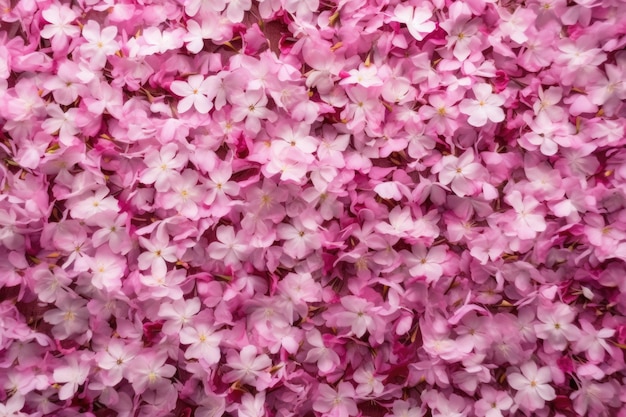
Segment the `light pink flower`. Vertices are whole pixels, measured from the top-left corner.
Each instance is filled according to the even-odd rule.
[[[84,383],[90,371],[90,355],[83,353],[79,359],[76,355],[70,356],[67,360],[67,365],[56,367],[53,373],[53,380],[57,383],[63,384],[59,391],[59,399],[64,400],[72,398],[78,390],[78,387]]]
[[[313,403],[313,409],[318,412],[338,417],[349,417],[356,416],[358,411],[356,403],[354,399],[356,394],[353,385],[347,382],[340,382],[336,390],[326,384],[321,384],[318,388],[318,394]]]
[[[267,108],[268,98],[262,89],[251,89],[253,90],[238,91],[232,94],[231,99],[233,106],[231,114],[233,121],[238,122],[245,120],[245,127],[251,134],[255,134],[259,132],[261,128],[261,120],[265,119],[272,121],[276,121],[276,114]]]
[[[199,74],[188,76],[187,81],[173,81],[170,86],[171,91],[183,98],[178,103],[178,112],[183,113],[194,107],[199,113],[204,114],[208,113],[213,107],[212,99],[216,97],[218,86],[220,82],[218,78],[213,76],[206,78]]]
[[[231,370],[224,375],[224,382],[230,382],[239,381],[240,383],[247,384],[257,387],[257,389],[263,390],[269,382],[270,374],[268,372],[272,364],[271,358],[264,354],[259,355],[256,346],[248,345],[242,348],[240,352],[230,351],[227,355],[227,365]]]
[[[227,265],[240,265],[241,261],[244,261],[249,250],[246,244],[246,238],[244,233],[240,230],[236,235],[233,226],[221,226],[217,229],[216,234],[218,241],[211,243],[208,247],[208,255],[213,259],[222,261]]]
[[[487,386],[483,386],[481,389],[481,398],[476,402],[474,406],[477,416],[484,417],[501,417],[503,416],[502,412],[510,409],[513,404],[513,400],[506,391],[498,391],[491,387]]]
[[[540,305],[537,311],[537,317],[541,323],[534,326],[538,338],[544,339],[546,344],[553,350],[562,350],[566,348],[568,342],[574,342],[580,338],[580,330],[572,323],[576,317],[576,311],[568,305],[563,303],[557,303],[548,305]]]
[[[72,9],[65,5],[52,4],[42,12],[42,16],[48,23],[43,28],[40,35],[46,39],[51,39],[53,48],[58,51],[62,50],[68,45],[70,38],[79,34],[81,29],[71,24],[78,16]]]
[[[464,99],[459,104],[459,108],[461,112],[469,116],[468,121],[469,124],[476,127],[482,127],[489,121],[496,123],[502,122],[505,116],[501,106],[504,104],[505,100],[501,95],[493,93],[492,88],[489,84],[476,84],[471,87],[474,93],[475,99]]]
[[[170,364],[166,364],[167,356],[161,352],[151,351],[147,351],[138,355],[131,360],[128,366],[127,377],[133,388],[136,394],[140,394],[149,388],[153,388],[161,384],[168,383],[168,379],[172,377],[176,372],[176,368]]]
[[[194,317],[200,311],[201,303],[199,298],[196,297],[188,300],[182,299],[171,302],[162,303],[158,311],[159,318],[166,319],[162,329],[164,334],[169,335],[177,334],[181,332],[182,327],[190,323]]]
[[[394,8],[392,21],[406,24],[407,28],[412,36],[419,41],[423,40],[425,36],[434,31],[436,27],[434,22],[430,20],[433,16],[432,11],[425,7],[418,8],[409,5],[399,4]]]
[[[223,337],[222,332],[218,332],[213,328],[207,324],[202,323],[198,323],[183,327],[179,334],[181,344],[188,345],[185,352],[185,358],[190,359],[203,359],[209,366],[218,363],[221,357],[220,344]]]
[[[82,54],[89,60],[93,68],[102,68],[106,63],[108,56],[112,55],[119,50],[120,46],[115,39],[117,35],[117,27],[113,26],[108,26],[101,29],[99,23],[90,19],[82,28],[82,35],[87,40],[87,44],[81,45],[80,49]]]
[[[530,361],[525,363],[520,367],[521,373],[512,373],[507,376],[507,380],[510,386],[517,391],[515,398],[515,403],[519,406],[531,412],[543,408],[546,401],[552,401],[557,397],[554,388],[549,384],[552,380],[549,367],[538,368],[535,362]]]
[[[427,248],[422,245],[414,245],[411,253],[407,252],[403,252],[411,276],[418,278],[425,277],[427,283],[435,283],[443,274],[443,263],[446,258],[447,250],[446,246],[438,246]]]
[[[486,173],[485,168],[479,163],[475,161],[475,157],[473,152],[470,148],[457,158],[451,155],[445,156],[440,162],[435,169],[439,176],[439,182],[444,185],[450,185],[455,194],[461,197],[474,194],[479,189],[474,181],[483,178]]]

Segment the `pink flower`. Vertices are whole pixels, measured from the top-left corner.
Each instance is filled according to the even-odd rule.
[[[276,121],[276,114],[267,108],[268,98],[262,89],[253,89],[252,90],[240,91],[233,93],[231,100],[233,107],[231,115],[234,122],[239,122],[245,120],[245,126],[247,131],[254,135],[260,131],[261,127],[261,120],[265,119],[272,121]]]
[[[536,410],[541,409],[545,406],[545,401],[552,401],[557,397],[554,388],[548,383],[552,381],[549,367],[538,368],[535,362],[530,361],[525,363],[520,367],[521,373],[512,373],[507,376],[507,380],[510,386],[517,391],[515,398],[515,403],[522,408],[532,412]]]
[[[510,409],[513,404],[513,399],[504,391],[496,391],[495,389],[488,386],[483,386],[481,389],[481,398],[476,402],[474,406],[477,416],[484,417],[501,417],[503,416],[502,412]]]
[[[512,191],[505,199],[513,208],[515,212],[515,217],[511,225],[512,229],[511,232],[516,234],[520,239],[531,239],[535,237],[537,233],[546,230],[546,223],[539,202],[530,196],[522,196],[519,191]]]
[[[79,35],[80,31],[78,27],[71,24],[77,17],[77,14],[71,9],[65,5],[52,4],[42,12],[43,18],[48,22],[41,31],[41,36],[52,41],[52,47],[57,51],[61,51],[66,48],[69,42],[69,38]]]
[[[316,225],[309,222],[305,223],[297,218],[293,220],[293,224],[288,224],[282,223],[277,226],[277,237],[285,241],[285,253],[294,258],[303,258],[315,250],[319,249],[322,243],[316,229]]]
[[[202,359],[208,366],[213,365],[218,363],[221,357],[221,352],[219,347],[223,336],[222,332],[218,332],[209,325],[203,323],[199,323],[183,327],[179,334],[181,344],[188,345],[185,352],[185,358],[190,359]]]
[[[187,112],[190,108],[194,107],[199,113],[204,114],[208,113],[213,107],[212,99],[217,95],[217,89],[220,82],[217,77],[209,77],[205,79],[202,75],[196,74],[188,77],[187,81],[175,81],[171,83],[170,88],[175,94],[184,98],[178,102],[178,112],[183,113]]]
[[[200,23],[195,20],[187,20],[187,32],[182,39],[186,42],[187,51],[194,53],[199,53],[204,47],[204,41],[207,39],[213,39],[218,40],[228,35],[228,26],[224,25],[218,25],[212,24],[213,21],[219,19],[218,15],[208,12],[202,16],[206,16]],[[212,15],[213,19],[207,17]]]
[[[237,23],[242,21],[244,16],[245,11],[249,10],[251,8],[252,4],[251,0],[236,0],[227,2],[226,15],[228,19],[232,22]]]
[[[536,116],[545,112],[549,119],[555,122],[562,120],[565,115],[564,109],[557,104],[562,100],[563,93],[562,88],[558,87],[551,87],[545,91],[541,88],[538,93],[538,100],[534,103],[533,108]]]
[[[537,337],[546,340],[546,344],[553,350],[557,350],[561,351],[566,348],[568,341],[573,342],[579,339],[580,335],[580,330],[572,323],[576,317],[576,311],[568,305],[563,303],[558,303],[547,305],[540,305],[537,311],[537,318],[543,323],[534,325]]]
[[[313,409],[318,412],[331,416],[338,417],[349,417],[356,416],[358,412],[357,406],[354,400],[356,394],[353,386],[347,382],[340,382],[336,390],[326,384],[321,384],[318,388],[318,394],[313,403]]]
[[[439,174],[439,182],[444,185],[450,184],[452,189],[458,196],[462,197],[473,194],[477,191],[477,187],[473,181],[484,178],[485,172],[485,168],[479,163],[474,161],[474,153],[470,148],[457,158],[457,157],[450,155],[443,157],[434,169]]]
[[[89,313],[86,307],[87,303],[85,299],[77,297],[73,297],[66,293],[56,296],[56,308],[45,312],[43,318],[46,322],[53,325],[52,332],[55,338],[62,340],[67,339],[72,335],[81,334],[87,336],[89,335],[84,333],[88,330],[88,323]]]
[[[204,198],[204,203],[208,205],[213,205],[221,207],[225,207],[230,200],[227,196],[236,196],[240,189],[238,183],[234,181],[231,181],[232,173],[232,167],[227,163],[220,163],[219,166],[209,172],[209,180],[205,181],[208,188],[208,192]]]
[[[240,230],[236,235],[233,226],[219,226],[216,232],[218,242],[212,242],[208,247],[208,255],[213,259],[222,261],[227,265],[240,265],[241,261],[244,261],[249,250],[246,244],[246,238],[244,233]]]
[[[179,213],[187,218],[193,219],[197,217],[199,210],[198,204],[203,200],[202,189],[198,184],[199,174],[195,171],[187,169],[170,181],[170,190],[162,195],[158,200],[163,208],[168,209],[174,208]]]
[[[446,258],[447,250],[446,246],[439,246],[431,247],[429,250],[422,245],[414,245],[412,249],[412,253],[404,252],[406,260],[410,275],[417,278],[424,277],[426,278],[426,282],[430,284],[436,282],[443,274],[443,269],[442,264]]]
[[[90,19],[82,28],[82,35],[87,40],[87,44],[81,45],[80,49],[82,54],[87,58],[94,68],[102,68],[106,63],[107,57],[118,51],[120,47],[118,43],[115,39],[117,35],[117,27],[113,26],[107,26],[101,30],[99,23]]]
[[[489,121],[496,123],[502,122],[505,116],[503,111],[500,106],[504,104],[505,100],[500,94],[493,94],[492,87],[488,84],[476,84],[471,88],[474,93],[475,99],[464,99],[459,104],[459,108],[461,112],[469,116],[468,121],[469,124],[476,127],[482,127]]]
[[[341,80],[340,84],[357,84],[362,86],[366,88],[379,86],[383,86],[383,81],[378,75],[378,70],[375,65],[370,65],[360,64],[358,69],[353,69],[348,72],[349,75],[345,78]]]
[[[108,344],[105,350],[100,352],[95,356],[95,360],[99,367],[106,371],[105,383],[111,386],[117,385],[122,379],[129,368],[129,365],[140,350],[140,346],[136,343],[128,342],[118,339],[112,339]]]
[[[126,269],[126,262],[125,258],[114,254],[106,247],[102,247],[97,250],[95,256],[88,261],[92,275],[91,284],[98,289],[104,289],[110,292],[121,288],[122,284],[121,280]]]
[[[47,90],[51,92],[56,102],[61,105],[67,106],[75,102],[80,95],[87,93],[87,88],[83,84],[84,80],[80,76],[80,67],[74,62],[68,60],[60,63],[55,76],[49,78],[43,83],[43,87]]]
[[[350,328],[352,333],[358,337],[362,337],[367,330],[372,334],[376,333],[377,322],[374,317],[376,314],[376,309],[374,305],[366,300],[355,296],[344,296],[341,300],[342,309],[332,316],[332,320],[337,326]]]
[[[61,268],[50,268],[46,265],[42,265],[32,270],[31,274],[33,283],[32,286],[40,301],[48,303],[54,303],[58,297],[62,297],[68,290],[68,286],[72,283],[72,279],[68,276],[66,271]]]
[[[424,39],[424,36],[434,31],[436,27],[434,22],[430,20],[432,17],[432,11],[425,7],[418,8],[407,5],[399,4],[393,9],[394,16],[391,21],[393,21],[406,24],[408,31],[416,40],[420,41]]]
[[[581,319],[580,323],[582,330],[580,337],[575,342],[575,351],[585,353],[589,360],[595,363],[602,363],[606,353],[613,354],[613,347],[608,343],[606,339],[613,337],[616,333],[615,329],[608,328],[596,329],[590,321]]]
[[[161,233],[156,232],[151,239],[140,237],[139,240],[142,245],[146,250],[140,254],[137,260],[138,264],[140,270],[145,270],[150,268],[153,274],[160,275],[164,275],[167,269],[166,262],[174,262],[177,260],[176,251],[176,246],[169,246],[169,239]]]
[[[239,353],[232,349],[227,355],[227,365],[231,370],[224,375],[224,382],[233,382],[238,381],[243,384],[249,384],[261,390],[268,386],[270,378],[269,369],[272,364],[271,358],[264,354],[258,355],[257,348],[251,344],[243,347]]]
[[[183,326],[184,326],[191,322],[193,318],[200,311],[201,305],[199,298],[194,298],[187,300],[183,299],[177,300],[171,303],[166,302],[161,305],[158,311],[159,318],[165,319],[165,322],[162,328],[164,334],[168,335],[172,335],[180,333]]]
[[[478,32],[478,23],[475,19],[470,21],[465,17],[458,16],[460,17],[454,20],[452,19],[441,22],[440,25],[448,34],[446,47],[451,49],[455,58],[460,61],[466,60],[472,52],[472,47],[477,47],[480,43],[479,36],[476,36]]]
[[[573,401],[573,405],[574,411],[580,415],[596,415],[600,416],[609,412],[607,407],[610,402],[615,399],[616,394],[617,394],[615,386],[609,383],[597,383],[585,380],[584,379],[579,389],[571,394],[570,397]]]
[[[313,347],[307,351],[307,355],[304,361],[310,363],[315,362],[319,370],[323,373],[328,373],[333,371],[341,362],[340,358],[336,352],[331,348],[326,346],[323,338],[320,332],[314,329],[308,333],[306,338],[308,343]]]
[[[158,53],[162,54],[170,50],[177,49],[181,47],[184,43],[182,38],[184,34],[184,30],[181,27],[173,30],[166,30],[162,31],[156,27],[148,27],[143,30],[142,36],[137,47],[137,54],[145,56]]]
[[[6,400],[4,404],[0,404],[0,415],[7,416],[21,416],[26,414],[20,412],[23,408],[25,403],[25,399],[23,395],[15,394]]]
[[[175,374],[176,368],[170,364],[166,364],[167,359],[167,355],[160,352],[152,351],[148,351],[140,354],[132,359],[128,367],[128,379],[131,384],[136,394],[140,394],[149,388],[153,388],[161,384],[167,384],[169,379]]]
[[[126,228],[128,217],[127,213],[122,213],[118,215],[116,212],[104,212],[94,215],[91,220],[101,229],[95,231],[92,236],[92,242],[95,248],[106,243],[113,253],[121,254],[123,255],[127,253],[131,250],[132,244]]]
[[[238,417],[262,417],[266,415],[266,395],[264,390],[254,396],[249,393],[244,394],[241,400],[241,406],[238,410]]]
[[[393,404],[392,411],[394,411],[390,414],[387,414],[388,417],[422,417],[425,415],[426,411],[423,406],[419,407],[415,404],[415,400],[411,401],[411,400],[406,401],[404,400],[395,400]]]
[[[355,391],[359,397],[376,396],[381,395],[384,390],[383,380],[386,378],[382,375],[377,375],[373,365],[369,364],[359,368],[353,373],[353,380],[358,384]]]
[[[176,144],[172,143],[164,146],[159,151],[153,150],[147,154],[144,160],[148,168],[140,175],[141,182],[145,184],[155,184],[156,191],[164,192],[169,189],[171,180],[177,177],[179,169],[186,165],[188,160],[186,154],[180,151]]]
[[[49,134],[57,134],[61,143],[67,146],[71,146],[74,142],[79,131],[78,127],[76,125],[76,116],[79,113],[77,109],[69,109],[64,112],[57,104],[51,104],[46,109],[49,117],[43,122],[41,126],[44,131]]]
[[[90,362],[91,356],[84,352],[79,359],[75,355],[71,356],[67,359],[68,365],[56,367],[53,373],[53,378],[55,382],[64,384],[59,391],[59,399],[64,400],[72,398],[78,390],[78,387],[84,383],[90,371]]]

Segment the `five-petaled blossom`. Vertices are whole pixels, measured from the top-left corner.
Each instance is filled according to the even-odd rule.
[[[518,392],[515,395],[515,400],[518,405],[531,412],[543,408],[546,401],[553,401],[556,397],[556,393],[553,387],[549,384],[552,380],[550,369],[548,366],[538,368],[536,362],[530,361],[521,365],[520,369],[521,373],[512,373],[507,376],[507,380],[510,386]]]

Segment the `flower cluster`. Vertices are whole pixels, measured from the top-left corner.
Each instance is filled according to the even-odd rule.
[[[0,416],[390,417],[626,416],[626,106],[626,3],[620,0],[320,0],[154,0],[141,2],[102,0],[0,0]]]

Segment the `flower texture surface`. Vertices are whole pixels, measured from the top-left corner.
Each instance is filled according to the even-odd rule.
[[[624,0],[221,0],[0,0],[0,416],[177,417],[626,417],[626,25]]]

